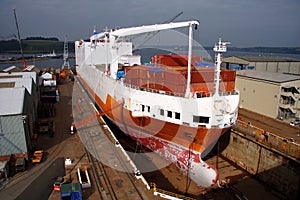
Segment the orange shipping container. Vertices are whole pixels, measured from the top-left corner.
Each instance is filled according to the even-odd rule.
[[[227,81],[225,82],[230,81],[235,81],[236,73],[236,71],[234,70],[222,70],[221,73],[221,80],[223,81]]]
[[[188,62],[188,56],[186,55],[177,55],[179,54],[171,55],[163,55],[157,54],[159,55],[155,55],[151,58],[151,62],[155,64],[157,64],[169,66],[187,66]],[[202,58],[200,56],[192,55],[192,64],[193,66],[195,62],[201,62]]]
[[[214,71],[207,71],[209,70],[205,71],[198,70],[196,71],[192,71],[191,79],[191,83],[206,83],[213,82],[214,80]]]
[[[183,73],[175,71],[165,71],[164,74],[164,82],[166,83],[170,83],[176,85],[181,85],[186,84],[186,73]]]
[[[186,90],[186,84],[179,85],[177,84],[168,83],[164,83],[164,90],[168,91],[168,92],[180,94],[184,94]]]
[[[199,92],[210,93],[214,92],[214,84],[212,83],[192,83],[191,86],[191,91],[194,92]]]

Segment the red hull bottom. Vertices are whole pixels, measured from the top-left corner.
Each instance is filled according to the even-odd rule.
[[[209,187],[213,185],[217,182],[218,177],[218,173],[215,167],[211,166],[204,162],[201,158],[201,153],[190,150],[178,145],[168,141],[165,141],[160,138],[153,136],[146,135],[132,129],[130,129],[128,134],[131,138],[149,149],[154,152],[160,155],[161,157],[170,162],[176,164],[177,167],[182,173],[190,178],[198,185],[204,187]],[[128,127],[125,129],[123,124],[116,124],[123,132],[128,131]],[[143,168],[139,170],[143,173]]]

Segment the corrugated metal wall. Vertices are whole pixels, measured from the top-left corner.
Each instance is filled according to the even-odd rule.
[[[24,153],[28,152],[26,142],[25,136],[24,125],[21,113],[20,115],[4,116],[0,116],[0,130],[1,134],[0,139],[0,156],[2,156],[14,154]]]

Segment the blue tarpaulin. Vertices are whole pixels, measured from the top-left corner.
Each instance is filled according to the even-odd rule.
[[[202,62],[195,62],[195,66],[200,67],[214,67],[215,66],[214,63]]]
[[[61,200],[65,199],[78,200],[82,200],[82,191],[80,183],[77,182],[77,183],[62,184],[60,190],[60,198]]]
[[[163,72],[163,70],[161,69],[154,69],[156,68],[148,70],[151,72],[155,72],[160,73],[158,72]]]
[[[124,78],[125,74],[124,70],[121,70],[117,72],[117,77],[118,79],[123,78]]]
[[[232,69],[241,69],[241,66],[235,65],[230,67]]]

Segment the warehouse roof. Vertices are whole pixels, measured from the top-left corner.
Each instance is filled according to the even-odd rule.
[[[32,86],[33,88],[32,83],[33,85],[32,80],[33,82],[32,78],[9,78],[5,79],[0,79],[0,88],[14,88],[25,87],[27,90],[29,94],[31,94],[32,88]]]
[[[229,56],[231,57],[226,57],[221,60],[224,62],[233,62],[231,63],[239,62],[237,63],[244,62],[240,64],[247,64],[247,62],[300,62],[300,60],[293,58],[288,57],[274,56]]]
[[[300,76],[287,74],[271,72],[262,71],[250,70],[239,70],[241,71],[236,71],[237,76],[240,77],[246,77],[254,79],[263,80],[276,83],[283,83],[293,81],[300,80]]]
[[[4,72],[21,72],[22,70],[22,69],[16,66],[12,66],[8,67],[2,70]]]
[[[32,78],[36,85],[37,83],[37,73],[35,72],[14,72],[10,73],[0,73],[0,79],[7,78]]]
[[[0,88],[0,116],[7,115],[21,114],[23,111],[24,100],[25,94],[25,88]]]

